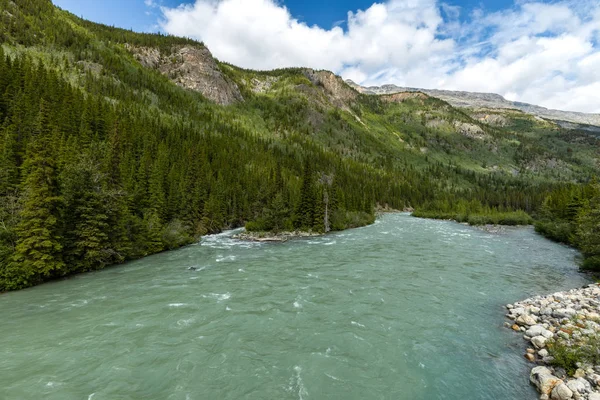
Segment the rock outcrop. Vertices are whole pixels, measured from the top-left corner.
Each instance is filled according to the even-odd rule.
[[[404,92],[402,93],[398,93],[387,95],[382,96],[381,99],[385,102],[396,103],[400,103],[405,101],[409,99],[414,99],[423,100],[429,98],[426,94],[419,92]]]
[[[159,70],[162,74],[166,76],[179,86],[188,89],[198,91],[208,99],[218,104],[227,105],[242,101],[243,98],[237,85],[222,73],[217,63],[208,49],[202,46],[186,46],[172,47],[170,54],[164,54],[157,48],[127,46],[137,60],[145,67]]]
[[[329,71],[317,71],[310,69],[306,69],[304,73],[307,78],[315,85],[322,86],[332,104],[343,109],[347,109],[354,100],[358,97],[359,93],[343,81],[343,79]]]

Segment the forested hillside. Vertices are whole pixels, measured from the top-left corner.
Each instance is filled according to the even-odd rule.
[[[84,21],[53,6],[49,0],[0,0],[0,259],[0,291],[21,288],[79,272],[93,270],[193,242],[201,235],[246,224],[254,230],[339,230],[372,222],[376,206],[417,207],[423,215],[434,217],[465,216],[484,223],[491,216],[506,223],[528,222],[552,191],[577,189],[598,172],[598,140],[582,132],[565,129],[512,110],[492,119],[481,118],[481,110],[466,112],[420,93],[377,97],[359,94],[331,73],[300,68],[265,72],[248,71],[213,60],[204,44],[181,38],[136,33]],[[226,93],[215,93],[214,87],[223,88]]]

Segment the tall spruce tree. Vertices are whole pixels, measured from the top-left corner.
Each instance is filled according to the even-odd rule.
[[[300,191],[300,200],[297,207],[295,215],[295,227],[299,229],[306,229],[308,230],[312,228],[314,224],[315,204],[315,192],[313,178],[314,180],[311,163],[307,161],[304,166],[304,171],[301,190]]]
[[[26,176],[23,186],[23,209],[21,213],[21,220],[17,228],[18,239],[13,260],[20,273],[15,285],[20,287],[55,276],[60,275],[64,272],[65,264],[63,260],[62,245],[61,207],[63,203],[58,184],[58,176],[52,142],[52,126],[50,122],[49,107],[43,99],[40,104],[40,108],[37,132],[28,150],[24,168]]]

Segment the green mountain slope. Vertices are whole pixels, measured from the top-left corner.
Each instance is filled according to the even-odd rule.
[[[247,228],[263,230],[295,229],[324,231],[362,225],[372,221],[376,205],[398,208],[417,207],[430,216],[462,214],[513,216],[513,222],[526,221],[539,208],[548,193],[569,184],[588,181],[598,170],[598,140],[582,131],[567,130],[512,110],[496,117],[458,110],[443,101],[418,93],[378,96],[361,95],[330,72],[305,69],[290,69],[265,72],[248,71],[215,60],[201,43],[175,37],[134,33],[85,21],[53,6],[49,0],[0,0],[0,267],[0,291],[24,287],[79,272],[88,271],[190,243],[200,235],[250,223]]]

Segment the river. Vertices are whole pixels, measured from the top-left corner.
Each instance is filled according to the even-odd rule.
[[[9,400],[226,399],[400,399],[419,400],[448,399],[537,399],[536,391],[528,385],[528,365],[523,357],[523,338],[504,327],[505,304],[530,297],[585,285],[589,279],[577,272],[576,251],[541,238],[530,228],[507,228],[496,234],[452,222],[420,219],[404,214],[385,214],[372,226],[282,244],[241,242],[230,238],[232,232],[206,237],[200,243],[116,267],[0,296],[0,398]]]

